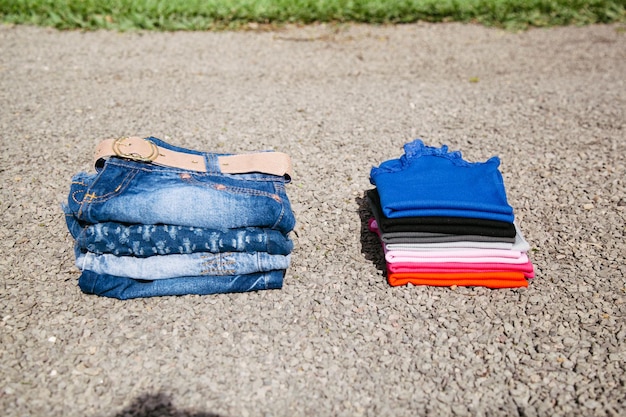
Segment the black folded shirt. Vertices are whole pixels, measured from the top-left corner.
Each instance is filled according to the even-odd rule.
[[[381,233],[402,232],[423,232],[447,234],[460,235],[472,235],[498,237],[514,238],[516,234],[514,223],[500,221],[467,217],[416,216],[393,218],[388,218],[383,214],[377,189],[372,189],[367,191],[367,198]]]

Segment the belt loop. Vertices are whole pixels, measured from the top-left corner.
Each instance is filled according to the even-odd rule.
[[[212,153],[204,153],[206,166],[207,168],[207,173],[214,174],[221,173],[220,167],[219,166],[219,162],[216,154]]]

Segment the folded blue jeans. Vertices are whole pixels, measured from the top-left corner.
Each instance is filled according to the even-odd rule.
[[[117,256],[110,254],[81,253],[77,251],[75,264],[81,270],[88,270],[96,273],[140,279],[152,280],[173,278],[181,276],[209,276],[240,275],[288,268],[290,261],[290,255],[271,255],[264,252],[235,252],[213,253],[203,252],[188,254],[157,255],[149,257],[141,258],[130,256]]]
[[[91,294],[124,300],[136,298],[161,296],[184,295],[190,294],[203,295],[222,293],[243,292],[273,289],[281,289],[285,270],[279,270],[243,275],[219,276],[180,277],[160,280],[140,280],[97,273],[85,270],[79,278],[79,286],[84,293]]]
[[[260,173],[238,174],[226,174],[221,172],[218,157],[226,154],[205,153],[172,146],[156,138],[147,138],[156,146],[178,152],[200,155],[206,164],[207,172],[200,172],[113,157],[107,159],[102,166],[98,166],[95,174],[81,172],[73,177],[67,206],[64,210],[81,222],[94,224],[105,222],[115,222],[131,224],[164,224],[217,229],[228,229],[254,227],[274,229],[286,234],[295,227],[295,218],[285,190],[286,179],[282,176]]]
[[[370,172],[370,182],[377,187],[383,214],[389,218],[395,218],[417,216],[436,216],[469,217],[513,223],[514,219],[513,208],[508,204],[502,176],[498,169],[500,162],[499,157],[493,157],[485,162],[466,162],[460,152],[448,152],[448,147],[444,145],[440,148],[428,147],[418,139],[404,146],[405,154],[398,159],[387,160],[378,167],[373,167]]]
[[[82,223],[70,213],[66,215],[66,224],[78,247],[84,252],[90,252],[98,254],[108,253],[119,256],[129,256],[144,257],[156,255],[181,254],[188,254],[198,252],[265,252],[271,254],[288,255],[293,249],[293,242],[285,235],[279,231],[265,228],[247,228],[218,230],[191,226],[126,224],[113,222],[106,222],[94,224]]]

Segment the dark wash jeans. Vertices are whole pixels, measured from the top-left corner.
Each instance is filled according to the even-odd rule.
[[[120,277],[84,270],[79,279],[79,286],[84,293],[125,300],[126,299],[161,296],[197,294],[195,295],[204,295],[221,293],[242,292],[273,289],[278,289],[282,287],[285,270],[279,270],[241,275],[219,276],[203,276],[181,277],[157,280],[140,280],[124,277]]]

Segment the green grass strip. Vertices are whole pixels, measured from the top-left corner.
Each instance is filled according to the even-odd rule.
[[[582,25],[596,23],[626,22],[626,0],[0,0],[0,20],[6,23],[29,24],[54,27],[60,29],[97,29],[132,30],[139,29],[171,31],[176,30],[211,30],[240,27],[251,22],[272,24],[326,22],[358,22],[379,24],[392,23],[410,23],[418,21],[436,22],[447,21],[473,22],[512,29],[521,29],[533,26]]]

